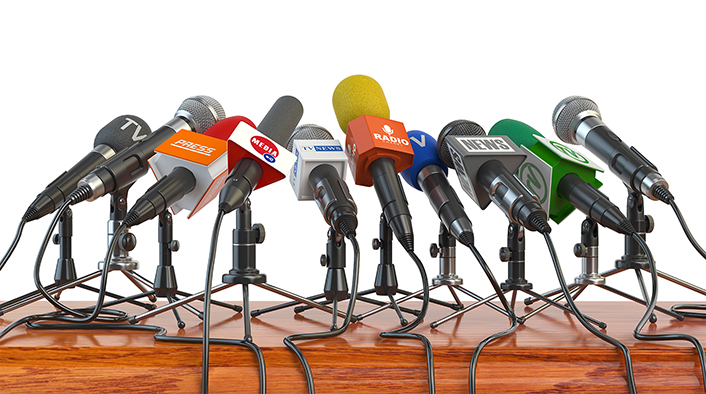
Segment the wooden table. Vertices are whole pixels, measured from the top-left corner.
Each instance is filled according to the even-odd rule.
[[[200,392],[201,345],[158,342],[148,333],[123,331],[33,330],[20,326],[0,341],[0,393],[196,393]],[[478,371],[478,393],[627,393],[623,358],[619,351],[588,333],[573,317],[553,307],[529,320],[510,337],[485,348],[480,359]],[[340,337],[298,343],[312,366],[317,393],[427,393],[426,365],[423,347],[417,341],[381,339],[377,333],[395,328],[398,323],[394,312],[386,311],[354,324]],[[637,386],[640,393],[704,393],[697,356],[692,345],[683,341],[661,342],[636,341],[632,336],[632,330],[644,311],[643,307],[629,302],[578,302],[584,312],[608,323],[607,333],[627,344],[631,350]],[[507,327],[507,318],[485,306],[432,330],[428,323],[447,314],[447,309],[432,305],[425,323],[414,331],[426,335],[433,344],[437,393],[468,393],[468,368],[474,346],[486,336]],[[252,319],[254,340],[263,351],[267,367],[268,393],[307,393],[303,370],[293,353],[281,341],[287,334],[326,331],[330,324],[330,315],[314,310],[295,316],[290,308]],[[213,345],[211,354],[210,385],[212,393],[258,393],[257,362],[252,352],[244,348]],[[706,321],[691,319],[681,322],[658,313],[659,322],[646,326],[645,333],[688,333],[706,342]],[[243,315],[213,306],[212,337],[243,339]],[[181,312],[188,328],[178,331],[172,313],[165,313],[140,323],[166,327],[170,335],[201,336],[201,324],[195,316]],[[1,317],[0,328],[23,316],[53,310],[42,301]],[[124,310],[139,314],[138,308],[127,305]],[[365,304],[358,304],[359,313],[371,308]],[[272,303],[255,302],[252,309]],[[405,306],[418,308],[419,303],[409,302]],[[72,307],[85,305],[72,301]]]

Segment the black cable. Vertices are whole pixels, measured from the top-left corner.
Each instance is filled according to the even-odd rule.
[[[699,244],[694,237],[686,223],[685,219],[673,199],[669,197],[668,202],[672,208],[683,230],[689,241],[695,249],[702,257],[706,259],[706,252]],[[685,310],[692,310],[697,309],[702,310],[706,310],[706,305],[702,304],[675,304],[670,307],[671,311],[681,314],[687,317],[699,318],[706,319],[706,313],[690,312]]]
[[[48,244],[57,225],[61,217],[74,201],[71,197],[73,193],[59,209],[54,217],[41,246],[35,263],[34,272],[34,279],[37,289],[43,296],[48,301],[59,310],[69,315],[75,316],[75,318],[63,317],[57,317],[56,320],[74,323],[90,323],[98,318],[104,302],[110,263],[114,250],[117,245],[119,239],[119,235],[125,230],[126,226],[123,222],[116,230],[108,248],[104,261],[104,266],[101,275],[100,291],[98,294],[98,300],[90,315],[69,308],[52,297],[46,290],[42,284],[39,276],[42,260]],[[82,189],[80,187],[77,191]]]
[[[673,198],[668,199],[669,203],[672,208],[683,230],[689,241],[696,250],[702,257],[706,259],[706,252],[698,243],[695,239],[686,223],[684,218],[681,212],[677,206]]]
[[[46,320],[65,321],[61,318],[66,314],[64,312],[58,311],[26,316],[15,321],[10,324],[1,331],[0,332],[0,339],[2,338],[13,329],[25,323],[29,328],[34,321]],[[105,317],[100,317],[96,320],[114,322],[127,321],[129,315],[123,311],[108,309],[102,309],[100,313],[114,316],[113,318]],[[60,324],[59,326],[69,329],[77,328],[78,324]],[[89,313],[94,307],[85,308],[79,309],[79,311]]]
[[[23,218],[20,222],[14,239],[10,247],[0,262],[0,271],[3,268],[13,253],[17,245],[22,234],[23,229],[27,221]]]
[[[217,215],[212,234],[205,283],[204,308],[203,312],[202,353],[202,393],[208,393],[209,381],[209,349],[210,327],[210,311],[211,291],[217,244],[223,217],[226,211],[219,209]]]
[[[378,335],[383,338],[414,339],[421,341],[425,348],[427,363],[428,382],[429,394],[435,394],[435,382],[433,352],[430,341],[423,335],[419,334],[407,333],[422,323],[426,315],[428,309],[429,299],[429,291],[428,278],[422,262],[413,250],[405,248],[410,256],[414,261],[419,271],[423,284],[423,300],[421,312],[414,321],[407,325],[391,331],[382,332]]]
[[[109,329],[114,330],[151,331],[157,331],[154,335],[155,340],[172,342],[189,343],[201,343],[203,338],[191,337],[180,337],[166,336],[167,329],[161,326],[145,325],[116,324],[36,324],[26,322],[28,327],[34,329],[77,329],[94,330],[98,329],[105,330]],[[264,364],[264,359],[259,348],[253,343],[237,340],[212,338],[209,342],[221,345],[231,345],[242,346],[250,348],[257,353],[261,380],[263,379],[265,373]],[[265,393],[261,385],[260,393]]]
[[[652,294],[646,312],[635,328],[634,333],[635,338],[643,340],[685,340],[691,342],[696,348],[699,358],[702,374],[702,378],[705,385],[704,390],[706,393],[706,367],[704,350],[699,340],[690,335],[684,334],[641,334],[640,332],[653,312],[657,301],[658,286],[657,281],[658,279],[656,265],[651,253],[645,241],[637,233],[633,233],[632,238],[639,243],[648,258],[650,267],[650,271],[652,282]]]
[[[345,318],[343,324],[337,329],[325,332],[317,333],[297,334],[286,336],[282,342],[295,353],[301,364],[305,372],[308,390],[308,394],[314,394],[315,392],[313,376],[310,366],[304,354],[293,342],[295,340],[308,340],[332,337],[337,336],[346,331],[353,316],[358,289],[360,261],[360,249],[356,237],[352,233],[347,236],[353,246],[354,252],[353,277],[351,285],[351,292]]]
[[[15,321],[0,331],[0,338],[1,338],[19,325],[39,320],[51,320],[72,323],[89,323],[96,320],[110,322],[115,322],[126,320],[128,315],[118,310],[119,317],[114,317],[100,316],[100,314],[116,315],[116,311],[102,309],[107,285],[107,275],[109,271],[109,262],[117,243],[119,237],[114,236],[108,249],[102,274],[100,290],[98,296],[98,300],[95,306],[76,310],[69,308],[56,300],[48,293],[40,281],[39,274],[42,260],[50,239],[61,217],[72,203],[76,203],[75,194],[83,189],[79,188],[67,198],[66,202],[58,209],[46,234],[38,254],[34,269],[34,280],[38,290],[42,295],[46,299],[60,311],[58,311],[42,314],[26,316]],[[116,230],[116,234],[120,234],[126,226],[122,225]],[[67,315],[75,316],[73,318],[65,316]]]
[[[488,336],[477,345],[472,356],[469,368],[469,393],[475,394],[476,390],[475,383],[478,359],[483,348],[488,344],[497,339],[504,337],[513,333],[518,326],[517,318],[515,314],[493,274],[491,270],[473,243],[467,243],[466,244],[472,252],[484,271],[487,277],[508,314],[511,324],[510,328],[506,330]]]
[[[551,256],[552,261],[563,293],[566,301],[576,317],[584,327],[598,338],[615,346],[621,350],[624,356],[628,384],[631,394],[637,393],[635,383],[630,353],[628,348],[621,342],[601,332],[587,321],[577,307],[568,288],[552,241],[548,233],[546,231],[543,235]]]

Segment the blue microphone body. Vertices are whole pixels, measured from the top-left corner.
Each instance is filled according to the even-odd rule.
[[[474,240],[472,224],[466,213],[460,200],[448,181],[448,169],[439,158],[436,147],[436,139],[420,130],[407,131],[414,153],[414,162],[410,167],[400,173],[403,179],[411,186],[416,189],[424,192],[438,216],[452,235],[462,243],[466,245],[472,244]]]

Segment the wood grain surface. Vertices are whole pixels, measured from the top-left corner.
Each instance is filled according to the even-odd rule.
[[[5,393],[97,393],[200,393],[201,345],[154,341],[152,333],[121,330],[36,330],[21,326],[0,340],[0,392]],[[627,393],[623,356],[619,351],[586,331],[575,318],[553,307],[530,319],[511,336],[486,347],[481,356],[478,369],[477,393]],[[396,328],[398,323],[395,313],[388,310],[351,325],[347,332],[336,338],[297,342],[311,365],[318,393],[427,393],[426,362],[423,348],[418,341],[381,339],[378,332]],[[637,386],[640,393],[704,393],[697,356],[691,343],[680,341],[639,342],[632,337],[632,330],[644,311],[642,306],[627,302],[578,302],[582,311],[609,324],[605,332],[626,344],[631,350]],[[422,325],[414,331],[428,337],[433,344],[437,393],[468,393],[468,365],[474,348],[485,336],[508,327],[507,319],[486,306],[433,329],[427,324],[449,313],[448,309],[433,305]],[[281,341],[288,334],[327,331],[331,322],[330,315],[314,310],[296,316],[290,308],[252,319],[254,341],[263,351],[267,368],[268,393],[307,393],[304,375],[297,358]],[[210,388],[212,393],[258,393],[257,361],[250,349],[213,344],[210,362]],[[218,307],[212,307],[212,338],[243,338],[243,315]],[[706,322],[694,319],[681,322],[658,313],[658,322],[645,328],[645,333],[688,333],[706,342]],[[201,336],[202,324],[193,314],[180,310],[187,329],[179,330],[170,311],[139,323],[167,327],[168,335]],[[40,302],[0,317],[0,328],[25,315],[52,311],[48,304]],[[120,307],[132,314],[142,312],[135,306]],[[371,309],[366,303],[357,305],[357,313]],[[259,308],[273,303],[256,302],[251,308]],[[406,306],[419,308],[419,303],[409,302]],[[531,309],[518,306],[518,314]],[[72,301],[72,307],[87,305]]]

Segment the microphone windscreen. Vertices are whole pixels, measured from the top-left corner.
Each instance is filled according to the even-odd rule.
[[[434,164],[439,166],[447,176],[448,174],[448,168],[441,160],[438,155],[436,147],[436,140],[428,134],[418,130],[407,131],[414,153],[414,160],[412,166],[399,173],[401,177],[411,186],[420,191],[422,190],[417,180],[417,175],[421,169],[428,165]]]
[[[286,146],[289,139],[301,119],[303,115],[303,107],[300,101],[294,97],[290,96],[281,96],[274,104],[262,120],[257,129],[261,133],[268,137],[281,146]]]
[[[97,134],[94,140],[94,147],[101,145],[106,145],[113,149],[116,153],[121,151],[146,137],[151,131],[149,126],[145,121],[138,117],[133,115],[123,115],[116,118],[104,126]]]
[[[450,168],[455,169],[455,167],[447,145],[445,139],[448,135],[463,136],[482,136],[487,135],[481,126],[474,122],[466,120],[455,120],[445,126],[440,133],[437,142],[437,147],[438,155],[445,165]]]
[[[511,139],[518,147],[524,145],[527,149],[531,149],[533,145],[539,141],[532,135],[537,135],[544,138],[543,135],[530,126],[522,122],[510,119],[505,119],[500,121],[499,121],[489,130],[488,135],[504,135]]]
[[[288,151],[293,152],[293,145],[295,140],[333,140],[333,137],[328,130],[321,126],[314,124],[305,124],[297,127],[292,133],[285,146]]]
[[[390,112],[388,104],[381,86],[373,78],[363,75],[353,75],[342,80],[337,86],[334,91],[332,101],[335,114],[340,126],[345,134],[347,131],[347,127],[349,122],[363,115],[368,115],[386,119],[390,119]]]
[[[187,98],[180,106],[174,116],[180,116],[188,119],[193,125],[195,129],[194,132],[200,133],[204,132],[218,121],[226,118],[225,113],[221,105],[214,99],[208,96],[202,95]]]
[[[552,115],[552,124],[556,134],[561,141],[572,144],[577,144],[571,140],[571,127],[577,127],[571,124],[575,121],[576,116],[584,112],[589,111],[600,117],[600,112],[597,105],[591,100],[587,98],[579,96],[571,96],[562,100],[555,108]]]

